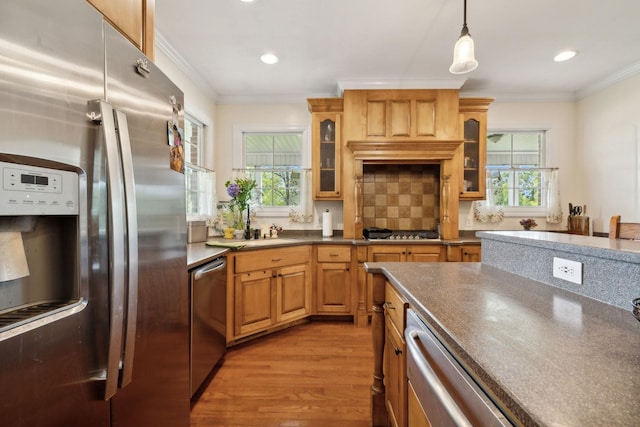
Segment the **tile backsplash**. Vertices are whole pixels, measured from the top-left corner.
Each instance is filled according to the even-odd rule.
[[[439,177],[440,165],[384,165],[364,164],[363,169],[363,227],[374,227],[388,228],[394,230],[435,230],[439,221]]]

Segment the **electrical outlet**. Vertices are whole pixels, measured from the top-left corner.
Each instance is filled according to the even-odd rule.
[[[553,275],[554,277],[569,281],[578,284],[582,284],[582,263],[561,258],[555,257],[553,259]]]

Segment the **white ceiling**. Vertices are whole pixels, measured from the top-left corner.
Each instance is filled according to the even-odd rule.
[[[466,75],[449,74],[454,44],[462,29],[464,0],[257,0],[252,5],[236,0],[156,0],[156,46],[168,55],[204,90],[222,102],[279,102],[317,96],[338,96],[342,89],[375,87],[412,88],[460,87],[466,96],[489,96],[504,100],[527,99],[551,100],[576,99],[594,90],[640,72],[640,0],[467,0],[467,23],[474,42],[479,67]],[[562,63],[554,63],[553,56],[565,48],[579,51],[575,59]],[[280,57],[278,65],[261,64],[259,57],[267,51]]]

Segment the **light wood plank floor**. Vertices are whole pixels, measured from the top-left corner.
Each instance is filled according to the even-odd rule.
[[[280,426],[285,427],[323,427],[330,426],[353,427],[367,427],[371,425],[370,408],[370,390],[373,361],[370,327],[359,328],[348,322],[320,321],[296,326],[233,348],[227,352],[224,362],[191,409],[191,427],[258,427]]]

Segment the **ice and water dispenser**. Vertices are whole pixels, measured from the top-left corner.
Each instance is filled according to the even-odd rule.
[[[56,314],[82,304],[81,244],[79,195],[80,175],[71,168],[52,168],[5,161],[0,162],[0,340],[28,330],[46,321],[46,317]]]

